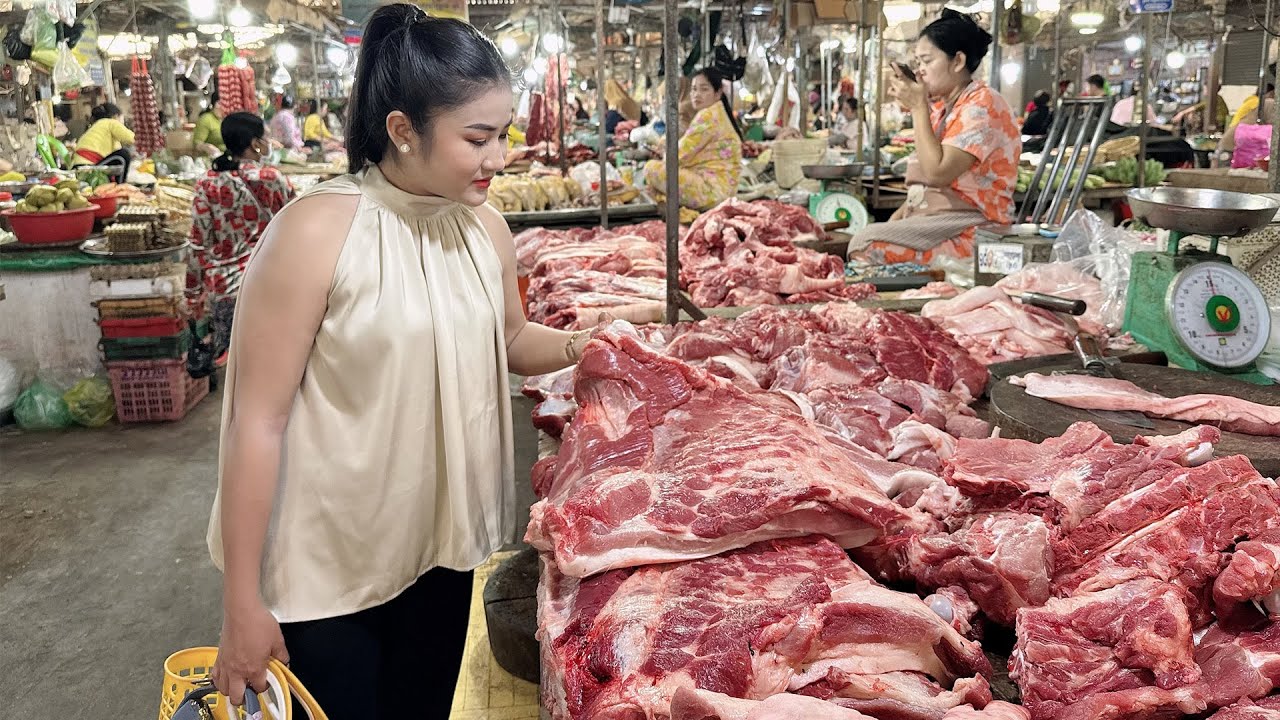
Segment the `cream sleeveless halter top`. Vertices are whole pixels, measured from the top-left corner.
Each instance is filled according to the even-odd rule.
[[[295,622],[350,614],[391,600],[430,568],[472,569],[515,535],[512,426],[504,335],[502,268],[491,239],[470,207],[439,198],[416,196],[397,189],[375,167],[316,186],[305,195],[362,195],[335,271],[326,313],[317,334],[289,417],[262,569],[262,597],[279,622]],[[223,442],[234,407],[238,337],[233,329],[223,408]],[[208,532],[208,545],[215,564],[222,568],[220,501],[224,457],[220,456],[219,487]]]

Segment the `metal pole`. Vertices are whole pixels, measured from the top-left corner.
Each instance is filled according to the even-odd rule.
[[[1258,91],[1259,103],[1258,124],[1264,124],[1262,104],[1265,96],[1267,78],[1267,68],[1270,55],[1271,40],[1270,31],[1273,15],[1273,7],[1274,3],[1268,0],[1265,4],[1261,57],[1259,69]]]
[[[1141,120],[1140,125],[1137,187],[1146,187],[1146,175],[1145,170],[1149,124],[1147,118],[1147,105],[1149,93],[1149,81],[1152,58],[1151,44],[1150,40],[1153,36],[1152,23],[1152,14],[1146,13],[1143,19],[1143,35],[1146,39],[1143,44],[1143,56],[1138,95],[1134,104],[1134,112],[1140,113]]]
[[[666,225],[666,320],[669,325],[675,325],[679,318],[680,303],[679,270],[679,207],[680,203],[678,177],[679,109],[679,58],[677,20],[677,0],[664,0],[663,65],[665,69],[665,159],[666,179],[665,197]]]
[[[1054,21],[1055,29],[1054,37],[1052,74],[1053,80],[1053,95],[1055,101],[1060,100],[1063,94],[1059,91],[1062,76],[1061,61],[1062,27],[1064,18],[1064,14],[1061,9],[1057,17]]]
[[[998,92],[1002,89],[1001,83],[1000,68],[1002,62],[1001,41],[1001,32],[1000,28],[1003,21],[1004,5],[1004,0],[995,0],[993,4],[992,23],[991,33],[992,37],[991,56],[991,66],[989,70],[989,85]]]
[[[1230,31],[1225,28],[1224,9],[1220,11],[1220,6],[1214,10],[1214,27],[1216,42],[1211,55],[1208,83],[1208,99],[1203,116],[1202,126],[1208,132],[1215,130],[1225,130],[1225,128],[1219,128],[1216,109],[1219,99],[1225,56],[1225,50]]]
[[[560,169],[563,176],[567,176],[569,168],[565,138],[565,110],[567,102],[567,81],[563,74],[563,65],[560,60],[562,53],[552,53],[550,59],[555,68],[555,74],[558,91],[559,119],[557,130],[560,155]],[[554,15],[552,24],[560,33],[562,49],[567,46],[567,28],[561,24],[560,2],[556,0],[554,7]],[[604,149],[600,148],[599,159],[600,164],[604,162]]]
[[[597,105],[599,154],[600,184],[600,219],[601,227],[607,229],[609,225],[609,217],[606,151],[607,146],[605,81],[606,83],[605,57],[604,0],[596,0],[595,30],[597,43],[597,57],[596,78],[598,101]]]
[[[857,62],[856,89],[858,96],[858,111],[856,115],[855,146],[860,161],[865,160],[863,148],[866,143],[863,133],[864,121],[867,111],[866,97],[863,92],[866,76],[866,68],[867,58],[865,57],[867,0],[860,0],[859,21],[856,31],[857,46],[853,56]]]
[[[879,204],[880,194],[880,181],[881,159],[880,146],[882,131],[882,109],[884,102],[883,63],[884,57],[883,39],[880,27],[879,9],[877,12],[874,28],[876,55],[873,79],[875,86],[874,123],[871,142],[873,162],[872,207],[877,208]]]
[[[323,119],[326,115],[320,112],[320,107],[321,89],[319,73],[320,55],[315,38],[313,36],[311,40],[312,60],[312,69],[314,110]]]

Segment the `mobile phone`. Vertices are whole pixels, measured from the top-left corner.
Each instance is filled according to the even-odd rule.
[[[894,65],[905,78],[912,82],[917,82],[917,76],[910,66],[902,62],[895,62]]]

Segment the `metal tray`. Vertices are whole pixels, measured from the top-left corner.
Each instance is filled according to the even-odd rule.
[[[1126,194],[1135,217],[1149,226],[1212,237],[1234,237],[1247,234],[1270,223],[1280,208],[1280,203],[1263,196],[1245,193],[1193,188],[1157,187],[1130,189]]]
[[[847,164],[823,165],[803,165],[801,169],[804,176],[811,179],[830,180],[860,177],[863,173],[864,163],[851,163]]]
[[[79,245],[79,249],[86,254],[101,257],[124,258],[161,258],[186,249],[190,246],[190,242],[185,240],[180,244],[169,247],[149,250],[130,252],[113,252],[108,249],[106,236],[98,236],[89,239]]]

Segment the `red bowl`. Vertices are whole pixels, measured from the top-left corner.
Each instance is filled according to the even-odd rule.
[[[92,199],[91,202],[97,205],[98,209],[94,216],[97,219],[108,219],[114,217],[118,209],[119,196],[108,196],[106,197],[97,197]]]
[[[6,218],[19,243],[28,244],[54,244],[67,243],[86,239],[92,232],[95,214],[100,207],[92,203],[88,208],[84,208],[53,213],[17,213],[12,210],[5,210],[0,215]]]

